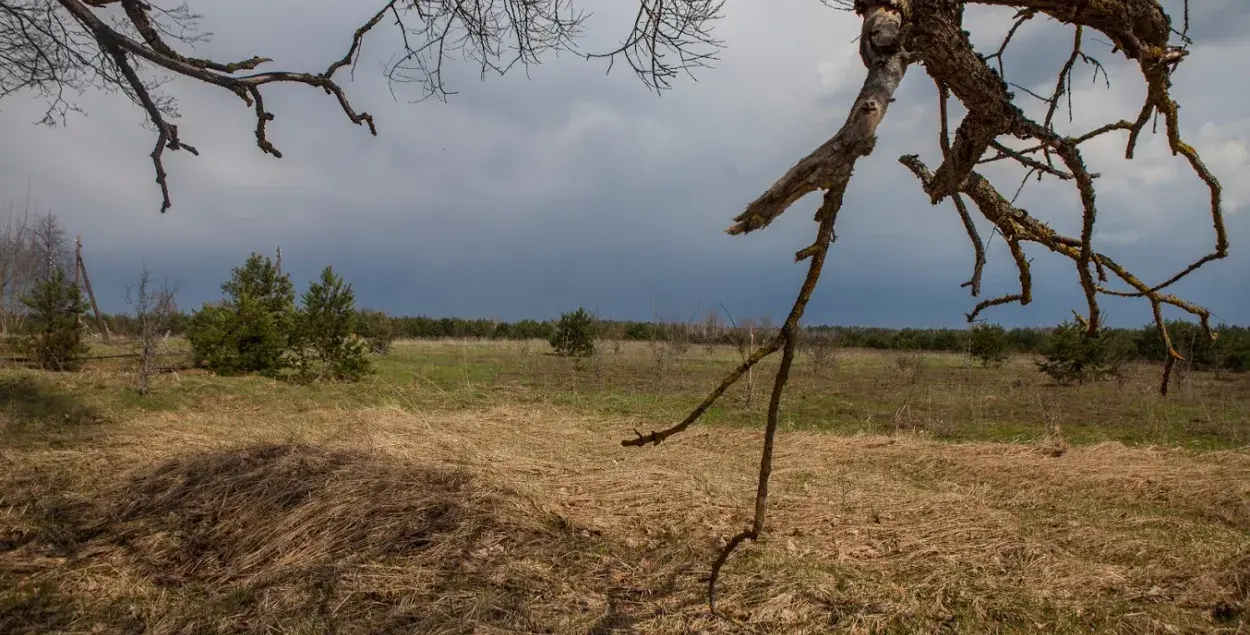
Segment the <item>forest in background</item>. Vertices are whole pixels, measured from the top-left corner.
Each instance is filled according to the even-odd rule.
[[[58,270],[73,271],[78,281],[74,241],[53,212],[31,215],[29,211],[0,229],[0,327],[7,341],[26,332],[28,309],[21,300]],[[740,347],[760,344],[777,333],[779,326],[769,319],[734,319],[722,311],[712,310],[686,321],[671,320],[629,321],[594,318],[597,337],[610,340],[668,342],[681,346],[731,345]],[[357,323],[361,335],[399,339],[435,339],[550,340],[557,327],[559,319],[505,321],[499,319],[390,315],[378,309],[360,308]],[[828,339],[837,348],[911,351],[964,352],[969,349],[971,328],[894,328],[836,325],[807,325],[801,330],[810,338]],[[1250,327],[1230,325],[1213,325],[1220,336],[1214,343],[1206,339],[1195,321],[1177,320],[1168,322],[1174,344],[1196,369],[1217,369],[1238,372],[1250,370]],[[1108,335],[1120,343],[1118,349],[1132,361],[1164,362],[1166,352],[1154,323],[1135,328],[1104,328]],[[1003,336],[1008,353],[1037,354],[1045,350],[1048,340],[1065,325],[1050,327],[1004,328]],[[98,338],[102,324],[111,336],[134,337],[141,331],[138,315],[134,313],[101,313],[97,321],[93,314],[86,327]],[[176,306],[162,321],[169,337],[183,336],[197,309]]]

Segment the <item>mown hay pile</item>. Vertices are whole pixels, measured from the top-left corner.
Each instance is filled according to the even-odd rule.
[[[570,574],[584,575],[609,561],[611,550],[557,515],[542,512],[519,494],[481,480],[461,469],[410,464],[383,455],[286,444],[263,444],[176,458],[129,480],[99,508],[79,505],[69,526],[53,535],[12,530],[4,563],[27,558],[26,572],[46,574],[29,578],[7,596],[0,612],[0,633],[67,631],[175,633],[226,632],[450,633],[592,628],[598,617],[564,579]],[[62,556],[35,557],[34,552],[51,547]],[[61,566],[40,572],[40,563]]]

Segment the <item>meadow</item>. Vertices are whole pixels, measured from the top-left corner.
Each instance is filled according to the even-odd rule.
[[[987,369],[959,354],[840,350],[826,367],[801,357],[784,399],[767,536],[731,558],[719,583],[720,618],[706,611],[706,573],[721,543],[749,523],[773,361],[734,388],[691,429],[654,448],[625,448],[619,441],[680,421],[740,359],[734,348],[603,341],[596,356],[578,360],[552,356],[545,341],[400,341],[363,383],[295,385],[258,377],[215,377],[197,369],[159,375],[149,396],[139,397],[128,360],[101,360],[76,373],[53,374],[14,368],[0,371],[0,628],[5,633],[722,633],[932,632],[1107,633],[1245,632],[1250,615],[1250,376],[1182,371],[1169,397],[1158,395],[1158,366],[1135,365],[1118,381],[1057,387],[1024,357]]]

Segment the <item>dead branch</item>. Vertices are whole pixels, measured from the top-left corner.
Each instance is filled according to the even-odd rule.
[[[803,196],[819,189],[830,191],[844,189],[857,160],[871,152],[875,143],[875,131],[883,118],[908,64],[902,52],[899,32],[908,0],[877,0],[857,3],[856,9],[864,18],[861,34],[861,59],[870,70],[846,122],[832,138],[796,164],[760,197],[753,201],[726,231],[732,235],[745,234],[765,227]]]
[[[217,86],[235,94],[256,113],[256,147],[277,159],[283,156],[268,136],[267,126],[276,116],[265,109],[262,87],[271,84],[301,84],[322,90],[336,99],[348,120],[377,134],[372,115],[353,108],[337,77],[342,68],[355,66],[365,38],[388,16],[402,38],[402,50],[390,60],[384,72],[390,83],[420,83],[425,98],[451,95],[443,80],[443,65],[453,52],[478,63],[483,79],[488,71],[502,75],[515,66],[536,64],[545,52],[573,49],[585,16],[573,10],[571,0],[505,0],[485,3],[474,0],[440,0],[407,3],[383,0],[375,13],[352,35],[345,53],[322,72],[257,71],[271,59],[258,55],[243,60],[226,62],[189,56],[179,52],[177,43],[189,44],[207,39],[192,28],[199,16],[182,7],[167,11],[145,0],[0,0],[0,99],[22,90],[33,90],[50,103],[43,120],[48,123],[78,108],[69,101],[67,90],[81,93],[92,86],[123,93],[142,109],[158,136],[151,155],[164,213],[172,206],[164,150],[196,151],[179,136],[173,99],[155,92],[160,83],[144,74],[149,69]],[[640,12],[630,35],[618,49],[583,56],[611,61],[623,54],[647,86],[665,90],[676,73],[711,64],[722,43],[711,37],[710,26],[721,13],[724,0],[639,0]]]
[[[834,137],[800,161],[735,219],[729,234],[744,234],[767,226],[798,199],[819,188],[827,192],[816,219],[821,223],[816,242],[796,255],[796,259],[813,258],[808,276],[780,333],[732,372],[684,421],[670,428],[621,442],[629,447],[657,443],[688,428],[741,375],[776,350],[784,351],[770,401],[752,525],[729,540],[715,561],[708,582],[709,606],[715,612],[715,586],[725,561],[745,541],[757,541],[764,529],[779,406],[794,354],[795,332],[833,237],[833,222],[857,159],[871,152],[875,132],[910,60],[921,60],[938,87],[942,164],[932,172],[914,154],[899,158],[918,178],[933,204],[951,196],[973,244],[976,258],[972,279],[965,283],[978,296],[985,249],[961,195],[967,195],[1006,240],[1019,274],[1020,292],[981,301],[967,317],[972,322],[986,308],[1014,302],[1028,305],[1032,300],[1030,267],[1021,243],[1034,242],[1073,261],[1088,304],[1087,331],[1092,335],[1100,326],[1099,294],[1147,296],[1168,354],[1160,392],[1167,393],[1170,371],[1179,356],[1163,323],[1161,305],[1169,304],[1197,316],[1209,333],[1209,311],[1158,290],[1175,280],[1151,287],[1092,246],[1096,215],[1094,174],[1085,167],[1079,144],[1099,135],[1128,129],[1131,141],[1142,125],[1119,120],[1075,139],[1056,133],[1053,120],[1062,96],[1070,96],[1071,73],[1078,59],[1101,71],[1101,64],[1080,52],[1084,27],[1107,32],[1127,55],[1142,62],[1152,93],[1147,107],[1175,115],[1175,104],[1166,95],[1165,61],[1174,67],[1180,56],[1166,48],[1167,30],[1160,32],[1154,14],[1131,8],[1135,0],[1101,3],[1091,11],[1045,0],[1017,3],[1025,6],[997,54],[999,59],[1018,26],[1040,11],[1076,25],[1072,53],[1061,71],[1042,123],[1033,122],[1013,102],[1006,81],[975,53],[961,25],[963,3],[938,0],[860,0],[854,7],[862,17],[861,57],[870,71],[846,123]],[[1021,164],[1040,177],[1047,174],[1074,184],[1081,196],[1083,223],[1079,239],[1060,235],[1006,199],[974,169],[989,148]],[[1178,140],[1174,118],[1168,130],[1174,153],[1184,154],[1212,192],[1212,214],[1217,230],[1217,251],[1206,260],[1220,257],[1227,248],[1219,205],[1219,186],[1192,149]],[[947,118],[947,99],[952,92],[968,110],[951,143]],[[1004,134],[1037,142],[1032,148],[1014,150],[997,139]],[[1136,291],[1119,292],[1106,289],[1107,270]],[[1174,278],[1179,279],[1207,261],[1200,260]],[[1052,163],[1052,153],[1064,164],[1062,170]],[[1042,151],[1044,161],[1029,155]]]
[[[971,295],[975,297],[979,296],[984,265],[986,261],[984,244],[961,196],[957,192],[953,197],[953,201],[972,243],[975,257],[973,274],[969,280],[960,287],[971,287]],[[949,156],[951,150],[950,146],[948,109],[949,89],[938,80],[935,80],[939,96],[940,135],[939,142],[944,157]]]
[[[1086,241],[1061,235],[1023,210],[1015,207],[1002,196],[987,179],[973,171],[960,189],[971,198],[985,217],[1000,228],[1012,249],[1021,278],[1022,293],[981,302],[969,317],[971,322],[982,309],[1015,301],[1027,304],[1031,298],[1028,266],[1019,247],[1019,241],[1032,242],[1043,245],[1051,251],[1069,258],[1079,264]],[[1145,296],[1150,301],[1158,329],[1167,349],[1168,360],[1160,389],[1162,394],[1167,394],[1169,374],[1173,362],[1183,358],[1172,345],[1168,330],[1161,316],[1160,307],[1165,304],[1176,307],[1198,318],[1205,332],[1214,339],[1209,327],[1210,311],[1171,295],[1161,293],[1148,286],[1105,254],[1090,251],[1089,258],[1112,272],[1125,283],[1135,289],[1135,293],[1117,292],[1100,285],[1095,287],[1096,292],[1104,295]],[[905,155],[899,159],[925,184],[933,179],[933,175],[916,155]]]
[[[1139,55],[1159,55],[1143,48],[1153,35],[1149,18],[1125,34],[1123,20],[1117,22],[1101,12],[1088,15],[1070,11],[1062,18],[1077,25],[1071,57],[1061,71],[1042,124],[1031,120],[1013,103],[1006,81],[975,53],[961,25],[961,3],[924,0],[909,2],[881,0],[856,2],[855,10],[862,16],[861,57],[870,72],[846,122],[835,136],[796,164],[737,218],[727,233],[744,234],[767,226],[798,199],[819,188],[827,192],[816,219],[821,223],[816,242],[796,255],[796,259],[813,258],[809,274],[781,331],[730,374],[684,420],[671,428],[622,441],[625,446],[656,444],[688,428],[745,372],[778,349],[784,351],[770,402],[752,525],[729,540],[713,565],[709,581],[709,606],[715,612],[715,586],[726,560],[744,542],[758,540],[764,528],[779,405],[793,358],[797,324],[820,272],[832,236],[833,222],[857,159],[872,152],[875,131],[911,59],[921,60],[939,89],[942,164],[932,173],[914,154],[899,159],[917,175],[933,204],[951,196],[977,253],[973,276],[966,284],[978,296],[985,249],[960,194],[968,196],[1007,242],[1020,277],[1020,292],[981,301],[967,317],[971,322],[984,309],[1013,302],[1031,302],[1031,273],[1021,242],[1035,242],[1074,261],[1090,312],[1083,321],[1092,335],[1101,324],[1097,295],[1105,292],[1107,270],[1150,300],[1168,355],[1161,392],[1166,393],[1171,366],[1179,358],[1161,318],[1160,305],[1170,304],[1197,316],[1206,326],[1210,312],[1152,288],[1091,246],[1096,215],[1094,175],[1086,168],[1079,147],[1084,141],[1115,130],[1136,131],[1141,127],[1121,120],[1075,139],[1054,132],[1053,121],[1061,96],[1070,94],[1070,78],[1077,59],[1102,67],[1079,51],[1083,27],[1118,30],[1115,36]],[[974,169],[989,148],[1027,167],[1031,174],[1054,176],[1076,185],[1084,208],[1080,238],[1061,236],[1004,198]],[[946,104],[950,92],[969,110],[950,141]],[[1037,142],[1034,147],[1016,151],[997,140],[1007,134]],[[1032,13],[1058,11],[1057,5],[1039,0],[1026,8],[1014,29]],[[1217,195],[1219,187],[1192,154],[1191,164]],[[1219,242],[1223,236],[1216,197],[1214,211]],[[1156,95],[1153,107],[1166,109],[1171,102]],[[1173,148],[1182,154],[1193,150],[1177,141]],[[1052,153],[1063,162],[1063,170],[1052,165]],[[1046,160],[1029,157],[1040,150]]]
[[[734,219],[739,222],[726,231],[732,234],[746,233],[765,226],[782,213],[798,198],[818,188],[823,188],[835,195],[838,206],[857,160],[871,152],[875,139],[875,130],[884,117],[893,94],[906,72],[907,63],[900,50],[893,55],[884,57],[872,66],[847,120],[835,136],[793,167],[764,194],[749,205],[746,211]],[[783,348],[785,341],[784,329],[732,372],[681,422],[669,428],[622,441],[622,445],[639,447],[659,443],[689,427],[732,385],[746,372],[769,355]],[[901,22],[901,11],[891,8],[889,2],[883,0],[870,11],[866,10],[864,32],[871,33],[869,25],[892,21]],[[819,250],[819,236],[817,242],[795,255],[798,261],[814,256]],[[830,203],[828,195],[820,210],[825,210]]]
[[[973,52],[965,33],[958,29],[958,8],[933,0],[916,0],[912,45],[932,77],[950,88],[969,110],[950,149],[943,147],[943,164],[921,182],[934,203],[962,191],[973,197],[988,217],[983,201],[1001,197],[981,177],[972,178],[974,164],[1006,158],[1014,159],[1039,177],[1045,173],[1075,184],[1082,202],[1082,231],[1079,239],[1058,236],[1026,215],[1025,225],[994,223],[1007,239],[1021,276],[1022,292],[983,301],[969,315],[970,319],[991,306],[1030,299],[1027,263],[1019,246],[1019,240],[1040,242],[1065,255],[1073,255],[1089,313],[1081,319],[1091,334],[1100,326],[1099,293],[1149,298],[1155,310],[1160,303],[1176,305],[1205,321],[1205,310],[1159,292],[1207,263],[1226,256],[1228,244],[1220,205],[1221,187],[1192,147],[1180,140],[1176,102],[1169,96],[1170,74],[1186,54],[1184,47],[1169,46],[1169,19],[1155,0],[1123,0],[1075,5],[1057,0],[983,1],[978,3],[1015,6],[1023,11],[1043,13],[1074,26],[1073,49],[1060,74],[1041,124],[1026,117],[1013,105],[1004,80]],[[1129,130],[1126,158],[1131,159],[1137,138],[1154,111],[1163,114],[1172,153],[1183,155],[1211,192],[1210,213],[1216,234],[1215,249],[1160,284],[1148,287],[1124,270],[1109,266],[1110,259],[1095,252],[1092,243],[1097,214],[1094,180],[1098,175],[1087,170],[1078,146],[1090,138],[1117,130]],[[1083,31],[1088,27],[1103,32],[1127,58],[1137,60],[1148,85],[1147,100],[1135,122],[1116,121],[1076,138],[1063,137],[1054,131],[1053,120],[1062,96],[1070,96],[1071,74],[1078,59],[1094,66],[1095,74],[1103,70],[1101,64],[1081,51]],[[1012,150],[994,138],[1006,134],[1037,142],[1024,150]],[[1108,268],[1134,291],[1112,292],[1105,287]],[[1161,320],[1156,320],[1170,360],[1179,359]],[[990,146],[998,150],[997,156],[982,160],[981,156]],[[1066,169],[1060,171],[1051,162],[1052,153],[1060,159]],[[1162,391],[1166,394],[1169,365],[1165,367]],[[1040,150],[1047,157],[1042,161],[1028,156]],[[981,201],[967,188],[980,189]]]
[[[618,55],[623,56],[632,69],[648,87],[658,90],[669,88],[671,80],[680,70],[689,73],[694,68],[707,67],[709,63],[718,60],[716,53],[723,47],[723,43],[711,35],[710,25],[722,12],[725,0],[690,0],[666,3],[662,0],[641,0],[631,33],[618,48],[604,53],[587,54],[588,59],[605,58],[609,60],[608,73]],[[676,56],[677,62],[667,62],[665,52]]]
[[[332,74],[338,67],[332,65],[328,73],[318,74],[283,72],[266,72],[237,77],[232,74],[241,70],[251,70],[267,60],[260,57],[228,64],[186,57],[176,52],[161,37],[147,18],[151,8],[134,0],[111,0],[105,4],[122,3],[130,22],[146,42],[138,42],[110,26],[86,4],[79,0],[56,0],[94,39],[100,48],[109,56],[125,81],[118,82],[125,86],[135,95],[157,130],[158,138],[152,156],[158,184],[162,192],[162,213],[172,205],[162,155],[166,148],[173,150],[185,149],[195,155],[199,152],[181,141],[176,127],[166,121],[165,115],[151,96],[150,86],[141,80],[133,66],[132,60],[141,60],[177,74],[222,87],[236,94],[249,106],[255,105],[258,119],[257,142],[262,151],[277,156],[281,156],[265,137],[265,125],[274,115],[264,111],[260,97],[260,86],[273,83],[299,83],[320,88],[336,97],[348,118],[354,123],[368,126],[372,134],[377,134],[370,114],[356,112],[350,105],[343,91],[333,79]],[[357,37],[353,42],[353,49],[358,43]],[[376,15],[370,26],[377,23]]]
[[[817,216],[820,223],[815,244],[796,255],[796,260],[811,258],[809,270],[791,311],[774,341],[782,341],[782,357],[770,398],[755,501],[755,511],[751,527],[734,536],[722,550],[713,565],[708,582],[709,609],[715,613],[715,587],[721,569],[729,557],[744,540],[755,542],[763,532],[767,509],[769,484],[776,433],[779,421],[780,403],[793,361],[799,332],[799,323],[821,274],[829,246],[836,238],[834,231],[837,214],[841,207],[843,191],[831,190],[826,192]]]
[[[1019,11],[1012,26],[1008,31],[996,52],[986,57],[986,61],[995,60],[998,65],[998,74],[1005,79],[1006,75],[1005,69],[1003,65],[1003,56],[1012,39],[1021,26],[1026,22],[1036,16],[1037,12],[1034,10],[1025,9]]]
[[[877,127],[884,117],[893,94],[906,72],[909,58],[903,53],[901,34],[909,4],[904,0],[878,0],[856,3],[855,10],[865,19],[861,35],[861,57],[868,69],[868,75],[845,123],[836,135],[793,168],[735,219],[738,223],[727,230],[731,234],[747,233],[767,225],[800,197],[816,189],[826,190],[815,220],[819,223],[815,242],[795,255],[796,261],[810,259],[808,273],[791,310],[777,335],[725,378],[715,390],[682,422],[665,430],[621,441],[624,446],[655,444],[686,429],[726,390],[754,365],[779,349],[783,352],[770,400],[752,525],[731,539],[715,561],[708,582],[709,607],[715,613],[715,588],[721,569],[731,554],[745,541],[757,541],[763,531],[766,517],[769,481],[781,400],[793,360],[799,331],[799,324],[822,270],[829,246],[833,242],[835,221],[856,162],[872,151]]]

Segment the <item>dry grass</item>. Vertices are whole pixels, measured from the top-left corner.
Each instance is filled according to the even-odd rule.
[[[285,410],[230,403],[213,407],[131,415],[102,427],[86,445],[0,448],[0,632],[297,633],[660,633],[1077,632],[1152,633],[1245,631],[1250,603],[1250,455],[1124,446],[1116,443],[1076,446],[1057,459],[1035,444],[940,443],[911,436],[848,436],[789,430],[780,436],[768,539],[732,558],[722,579],[719,604],[731,619],[712,618],[703,606],[706,570],[719,542],[747,523],[759,443],[758,430],[699,428],[653,449],[624,449],[617,444],[639,420],[585,415],[571,408],[537,405],[416,411],[393,408]]]

